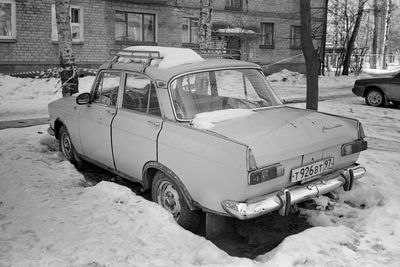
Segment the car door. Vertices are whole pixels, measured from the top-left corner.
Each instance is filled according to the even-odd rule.
[[[154,84],[151,79],[142,74],[138,73],[127,72],[124,76],[122,99],[121,107],[118,112],[112,124],[112,133],[113,151],[116,169],[120,172],[131,177],[138,179],[142,179],[142,170],[145,163],[149,161],[157,161],[157,138],[162,126],[162,121],[160,108]]]
[[[121,80],[121,71],[113,71],[101,71],[98,75],[91,93],[92,95],[92,103],[84,106],[80,112],[79,125],[80,139],[84,155],[97,162],[109,168],[114,168],[114,163],[112,154],[111,135],[111,123],[115,116],[118,96]]]
[[[400,101],[400,73],[399,73],[392,79],[389,90],[388,95],[389,100]]]

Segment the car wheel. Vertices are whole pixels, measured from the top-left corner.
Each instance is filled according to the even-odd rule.
[[[84,161],[80,158],[75,149],[72,143],[71,138],[67,129],[66,126],[62,126],[59,131],[59,137],[58,135],[59,143],[59,147],[61,152],[65,158],[73,164],[75,165],[78,170],[82,169],[84,166]]]
[[[177,185],[173,181],[170,177],[161,172],[157,172],[153,179],[152,186],[152,200],[160,205],[172,214],[175,220],[179,225],[188,230],[193,231],[197,231],[200,223],[200,212],[196,211],[191,211],[185,200],[181,191]]]
[[[370,90],[366,95],[365,99],[367,104],[373,106],[383,106],[385,103],[385,99],[384,95],[381,91],[374,89],[372,90]]]

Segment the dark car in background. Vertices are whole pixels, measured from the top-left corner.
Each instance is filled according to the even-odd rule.
[[[366,79],[360,79],[355,81],[354,87],[352,90],[355,95],[360,96],[365,98],[367,104],[373,106],[383,106],[389,101],[396,105],[400,105],[400,73],[396,73],[391,76],[385,77]]]

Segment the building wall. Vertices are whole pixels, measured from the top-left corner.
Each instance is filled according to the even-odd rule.
[[[115,29],[115,10],[126,11],[152,13],[156,15],[156,45],[182,47],[182,17],[199,17],[199,0],[190,0],[148,1],[130,0],[71,0],[71,5],[78,5],[83,8],[84,42],[73,46],[77,64],[81,66],[97,66],[109,58],[110,49],[116,49],[140,43],[122,43],[114,41]],[[241,42],[242,58],[251,61],[266,65],[302,54],[300,49],[290,49],[290,25],[300,25],[299,2],[291,0],[243,0],[243,7],[242,11],[225,10],[225,0],[213,0],[212,24],[218,27],[239,27],[260,33],[260,22],[275,23],[275,47],[271,49],[260,48],[261,40],[261,35],[240,36]],[[47,67],[58,65],[58,44],[51,41],[51,6],[55,0],[16,0],[17,42],[0,42],[0,72],[12,72],[30,69],[43,69]],[[288,61],[284,62],[285,66],[295,70],[303,71],[304,59],[300,56]],[[311,1],[314,7],[323,6],[325,2],[324,0]],[[314,20],[321,24],[323,12],[319,13]],[[276,65],[270,65],[268,69],[275,69]]]

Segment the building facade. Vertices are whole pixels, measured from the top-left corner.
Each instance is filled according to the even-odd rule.
[[[134,45],[151,45],[198,48],[199,32],[200,0],[71,0],[71,26],[74,52],[77,64],[82,67],[95,67],[110,58],[110,51]],[[276,1],[268,0],[213,0],[212,5],[212,48],[239,50],[241,59],[258,63],[265,66],[266,72],[281,68],[287,68],[303,72],[304,66],[300,41],[300,20],[299,1],[287,0]],[[0,73],[8,73],[31,70],[41,70],[58,65],[58,47],[54,0],[0,0]],[[313,9],[313,19],[317,36],[321,35],[325,6],[325,0],[312,1]],[[319,47],[321,42],[316,37],[315,46]]]

